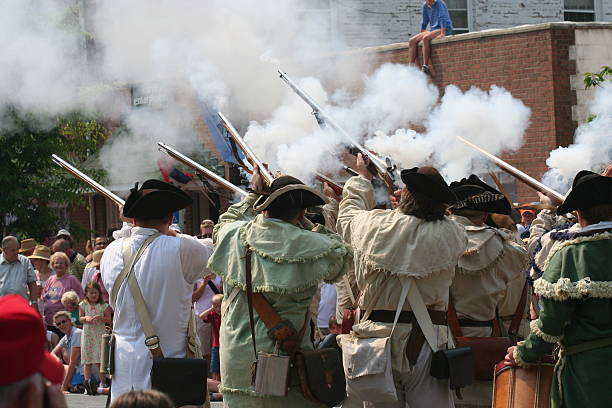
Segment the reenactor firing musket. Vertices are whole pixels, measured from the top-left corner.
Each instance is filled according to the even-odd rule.
[[[565,200],[565,196],[548,187],[515,167],[468,141],[459,136],[455,136],[461,141],[483,154],[492,161],[502,170],[516,178],[535,190],[541,192],[562,202]]]
[[[159,148],[178,161],[198,172],[208,179],[214,182],[221,187],[233,193],[236,193],[244,197],[249,194],[232,183],[228,181],[186,156],[169,146],[161,142],[158,142]]]
[[[226,129],[231,139],[242,151],[250,163],[254,166],[258,167],[261,175],[268,186],[271,184],[274,178],[272,174],[268,169],[252,150],[233,126],[229,120],[220,112],[218,112],[218,116],[220,117],[222,126]]]
[[[51,157],[52,161],[64,169],[68,172],[88,185],[92,188],[99,193],[112,201],[119,206],[123,206],[125,204],[125,200],[124,200],[104,187],[94,180],[80,171],[75,167],[58,156],[52,153]]]
[[[388,159],[385,161],[369,151],[354,138],[349,135],[342,127],[335,122],[333,118],[323,111],[321,107],[283,71],[279,69],[278,72],[281,79],[287,83],[295,93],[299,96],[310,106],[317,121],[320,126],[326,126],[341,134],[350,145],[348,150],[353,154],[361,153],[368,162],[368,167],[371,173],[380,178],[391,194],[397,189],[394,182],[394,168]]]
[[[342,195],[343,186],[334,181],[328,177],[319,172],[315,172],[315,178],[319,181],[323,183],[327,183],[328,186],[333,189],[336,194],[340,196]]]

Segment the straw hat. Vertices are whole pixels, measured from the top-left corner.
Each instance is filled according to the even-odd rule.
[[[88,266],[88,267],[92,267],[99,268],[104,250],[97,250],[92,253],[92,259]]]
[[[36,245],[36,246],[32,255],[27,257],[30,259],[40,259],[48,261],[50,260],[51,252],[50,248],[44,245]]]
[[[19,253],[23,253],[28,251],[36,247],[37,243],[35,239],[29,238],[21,241],[21,245],[19,251]]]

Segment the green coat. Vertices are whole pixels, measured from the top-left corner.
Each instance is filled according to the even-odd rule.
[[[525,366],[537,362],[540,356],[550,353],[557,342],[561,348],[560,357],[555,369],[555,374],[551,390],[550,407],[612,407],[611,373],[612,344],[572,354],[572,347],[578,345],[586,346],[591,340],[612,339],[612,232],[600,231],[589,235],[577,235],[557,246],[551,252],[543,276],[534,283],[534,291],[539,295],[543,308],[538,319],[531,322],[531,333],[525,341],[519,343],[514,356],[519,364]]]
[[[292,378],[289,395],[283,398],[255,394],[251,385],[251,365],[254,360],[246,295],[245,266],[245,249],[247,242],[252,248],[252,275],[253,291],[262,293],[282,318],[290,320],[298,332],[302,327],[307,309],[320,282],[331,282],[339,280],[351,261],[351,250],[338,236],[318,224],[312,231],[300,228],[280,220],[267,218],[254,213],[251,207],[257,196],[252,193],[246,200],[234,205],[221,217],[219,226],[215,230],[215,250],[209,262],[209,269],[224,277],[225,298],[222,305],[222,323],[220,332],[221,390],[224,394],[224,400],[228,407],[303,407],[318,406],[303,398],[296,378]],[[274,344],[267,334],[267,329],[255,311],[255,331],[257,351],[274,352]],[[313,349],[308,329],[302,341],[302,349]],[[239,289],[233,299],[231,295],[235,288]]]

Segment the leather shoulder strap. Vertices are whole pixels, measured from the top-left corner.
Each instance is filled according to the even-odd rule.
[[[454,301],[451,294],[449,289],[449,300],[447,314],[447,323],[449,327],[452,334],[455,338],[462,337],[462,330],[460,326],[454,305]]]
[[[254,325],[253,300],[252,286],[251,265],[252,252],[251,247],[247,245],[245,254],[246,270],[246,291],[247,297],[250,326],[252,342],[255,359],[257,359],[257,352]]]
[[[126,259],[125,255],[129,254],[129,241],[126,246],[124,242],[124,272],[127,268],[127,273],[122,278],[122,280],[127,280],[131,292],[133,297],[137,313],[142,327],[145,334],[145,343],[154,358],[163,358],[163,353],[159,343],[159,339],[156,334],[143,296],[133,271],[134,266],[143,254],[145,249],[157,238],[162,234],[156,233],[147,238],[138,250],[135,255],[131,256]],[[122,282],[118,283],[120,287]]]
[[[524,312],[526,305],[528,287],[528,283],[526,279],[520,299],[508,330],[508,335],[515,337],[517,334],[522,320],[524,316]]]

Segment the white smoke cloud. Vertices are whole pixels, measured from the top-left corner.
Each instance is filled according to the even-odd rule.
[[[550,169],[543,177],[541,182],[564,194],[571,186],[574,176],[581,170],[585,169],[595,171],[599,171],[612,162],[612,82],[607,82],[597,89],[590,111],[597,116],[591,122],[580,125],[576,131],[574,143],[567,147],[559,147],[551,152],[546,162]]]
[[[383,132],[378,133],[365,143],[368,147],[382,155],[387,155],[403,167],[407,168],[429,163],[437,167],[448,180],[458,180],[472,173],[481,174],[489,169],[492,164],[479,153],[456,138],[461,136],[493,154],[518,150],[523,142],[523,135],[529,123],[530,111],[524,104],[502,88],[494,86],[487,92],[474,87],[464,93],[457,87],[451,85],[446,88],[445,93],[439,104],[431,110],[425,122],[426,130],[423,134],[411,130],[399,129],[393,134],[388,135]]]

